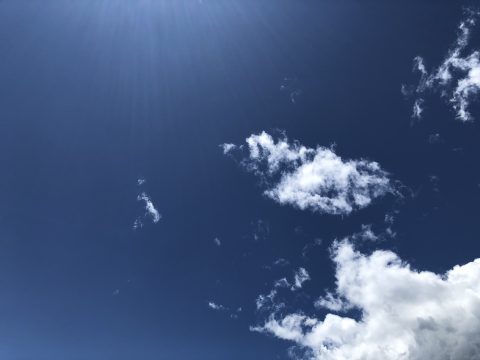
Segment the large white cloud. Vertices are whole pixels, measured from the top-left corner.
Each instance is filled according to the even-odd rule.
[[[323,360],[422,360],[428,359],[443,360],[471,360],[480,359],[480,259],[452,269],[441,275],[426,271],[415,271],[391,251],[375,251],[370,256],[358,252],[348,240],[334,244],[333,259],[336,264],[336,291],[328,294],[319,302],[332,311],[321,320],[296,312],[278,319],[274,314],[262,325],[251,330],[270,333],[279,338],[292,341],[308,351],[305,358]],[[358,309],[361,315],[356,319],[346,316],[345,311],[353,308]]]
[[[281,204],[288,204],[303,209],[307,209],[323,213],[336,214],[348,214],[355,210],[368,206],[374,199],[394,191],[387,173],[381,169],[378,163],[361,159],[357,160],[344,160],[331,149],[323,147],[308,148],[296,142],[289,143],[287,138],[282,138],[277,141],[265,131],[257,135],[252,135],[246,139],[249,153],[242,162],[248,170],[253,172],[262,177],[268,185],[265,195]],[[225,153],[229,153],[241,147],[226,143],[223,147]]]
[[[468,121],[474,119],[469,111],[470,102],[480,91],[480,51],[474,51],[470,53],[465,53],[471,33],[471,29],[476,23],[479,12],[468,11],[466,19],[460,23],[458,30],[458,36],[443,62],[429,73],[421,56],[414,59],[414,70],[418,71],[421,75],[421,79],[415,91],[417,97],[414,104],[412,117],[417,119],[421,118],[423,110],[423,96],[426,91],[437,90],[445,97],[452,106],[458,119],[462,121]],[[405,87],[403,91],[406,95]]]

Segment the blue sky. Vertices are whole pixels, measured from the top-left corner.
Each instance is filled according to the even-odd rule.
[[[409,359],[479,359],[480,275],[478,232],[480,106],[479,10],[469,1],[197,0],[4,0],[0,2],[0,186],[0,358],[7,360],[183,359],[187,360],[246,359]]]

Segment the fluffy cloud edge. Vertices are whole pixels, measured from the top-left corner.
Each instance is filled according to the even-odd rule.
[[[336,289],[318,300],[316,305],[331,310],[322,320],[299,313],[293,313],[277,318],[277,313],[272,313],[263,325],[252,327],[252,331],[267,333],[284,340],[291,341],[307,351],[308,359],[329,360],[410,360],[431,359],[448,360],[479,359],[480,334],[480,259],[461,265],[455,266],[444,274],[415,270],[391,251],[378,250],[366,255],[356,250],[349,240],[336,241],[332,249],[332,258],[336,265]],[[346,315],[350,309],[356,309],[362,315],[357,319]]]

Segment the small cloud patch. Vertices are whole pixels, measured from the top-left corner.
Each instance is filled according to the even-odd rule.
[[[134,230],[144,227],[144,220],[149,219],[154,223],[158,223],[162,217],[158,210],[156,208],[153,202],[146,192],[142,191],[137,197],[137,202],[143,203],[143,207],[145,211],[143,215],[137,217],[134,222],[133,227]],[[138,179],[137,183],[140,188],[145,182],[145,179]]]

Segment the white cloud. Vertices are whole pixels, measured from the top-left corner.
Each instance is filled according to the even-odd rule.
[[[421,119],[423,111],[423,99],[417,99],[414,104],[413,107],[413,109],[412,118],[417,120]]]
[[[285,277],[279,280],[277,280],[274,284],[274,288],[288,288],[293,291],[297,290],[302,288],[304,282],[305,282],[311,279],[309,274],[305,268],[301,267],[294,272],[293,280],[291,284]]]
[[[283,258],[278,258],[280,259],[275,260],[273,264],[273,265],[283,267],[287,266],[291,263],[289,261]]]
[[[144,201],[145,203],[145,209],[147,212],[146,214],[150,215],[151,218],[154,223],[157,223],[161,218],[161,216],[151,200],[145,192],[142,192],[137,198],[138,201]]]
[[[222,311],[227,309],[222,305],[216,303],[212,301],[209,301],[208,303],[208,307],[214,310]]]
[[[343,310],[348,309],[348,306],[341,298],[337,297],[332,293],[328,291],[327,291],[325,296],[321,296],[315,303],[316,308],[325,308],[332,311],[338,312]]]
[[[343,312],[352,307],[360,311],[359,319],[333,313],[327,314],[323,320],[307,316],[301,313],[294,313],[277,319],[275,314],[271,315],[264,325],[252,328],[252,330],[272,334],[279,338],[292,341],[309,352],[309,359],[328,360],[421,360],[425,359],[446,360],[472,360],[480,359],[480,286],[480,259],[452,269],[441,275],[426,271],[416,271],[391,251],[375,251],[370,256],[358,252],[348,240],[335,243],[332,254],[336,267],[336,291],[318,300],[316,306],[323,306],[334,312]]]
[[[138,218],[134,221],[133,228],[135,230],[139,228],[142,228],[143,226],[143,220],[142,222],[141,218]]]
[[[416,90],[417,99],[415,100],[412,117],[417,119],[421,118],[423,108],[422,106],[424,93],[429,90],[438,90],[448,101],[452,106],[457,118],[462,121],[468,121],[473,119],[469,109],[470,103],[480,91],[480,51],[474,51],[469,54],[464,54],[470,37],[472,27],[476,24],[477,18],[480,13],[471,11],[468,11],[466,19],[461,22],[458,28],[458,36],[454,44],[449,51],[444,61],[435,69],[430,72],[427,71],[423,58],[418,56],[414,58],[414,69],[421,74],[421,78]],[[408,94],[405,87],[402,87],[402,94]]]
[[[215,237],[213,241],[214,241],[215,245],[220,246],[221,246],[221,240],[217,237]]]
[[[224,313],[227,313],[230,318],[233,319],[238,319],[240,314],[242,311],[242,307],[238,307],[235,309],[230,309],[229,307],[216,303],[212,301],[207,302],[207,304],[210,309]]]
[[[161,218],[162,217],[158,211],[155,207],[152,201],[149,197],[145,192],[143,192],[137,196],[137,201],[144,202],[145,209],[146,213],[142,216],[137,218],[134,223],[133,226],[133,230],[144,227],[143,226],[143,218],[148,217],[150,217],[153,222],[153,223],[157,223]]]
[[[377,241],[379,238],[379,236],[375,234],[373,230],[372,229],[372,225],[370,224],[366,225],[362,224],[361,227],[361,231],[357,233],[355,233],[352,237],[354,240],[359,239],[365,241]]]
[[[261,294],[257,297],[256,302],[256,306],[257,310],[262,310],[274,308],[278,307],[278,305],[275,301],[275,298],[278,292],[274,289],[272,289],[269,294],[265,295]]]
[[[387,213],[386,215],[385,213],[384,221],[386,224],[391,225],[395,222],[395,216],[391,213]]]
[[[416,56],[413,61],[414,61],[414,70],[419,71],[423,77],[426,77],[428,73],[427,72],[426,67],[424,63],[424,59],[422,57],[418,56]]]
[[[227,154],[231,151],[236,148],[236,145],[228,143],[226,143],[219,146],[223,149],[223,153],[225,154]]]
[[[277,288],[287,288],[292,287],[286,278],[282,278],[276,281],[275,280],[274,287]]]
[[[305,269],[305,268],[300,267],[297,271],[294,276],[294,283],[292,286],[292,290],[296,289],[300,289],[303,285],[303,283],[309,280],[310,280],[310,276],[306,270]]]
[[[282,302],[277,301],[279,294],[279,289],[287,289],[291,291],[296,291],[302,288],[304,282],[310,280],[310,276],[306,269],[300,266],[294,273],[292,282],[288,281],[286,278],[282,278],[274,282],[273,287],[270,292],[266,295],[261,294],[257,297],[256,302],[256,306],[257,310],[272,310],[276,313],[286,305]]]
[[[246,169],[260,176],[269,184],[269,188],[263,194],[281,204],[289,204],[301,209],[307,209],[323,213],[345,215],[367,206],[376,198],[395,192],[386,172],[380,168],[378,163],[365,160],[344,160],[334,153],[332,149],[323,147],[309,148],[301,145],[297,142],[289,143],[285,137],[276,141],[270,135],[264,132],[258,135],[252,135],[246,139],[249,155],[242,162]],[[231,147],[227,152],[233,151],[239,147]]]

